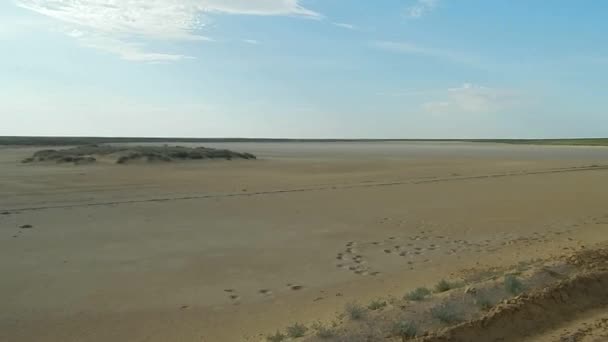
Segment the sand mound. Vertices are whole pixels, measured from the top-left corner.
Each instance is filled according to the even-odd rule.
[[[119,164],[125,164],[138,161],[151,162],[168,162],[180,160],[226,159],[224,160],[239,159],[257,159],[254,155],[247,153],[240,153],[223,149],[215,149],[203,147],[191,148],[179,146],[125,146],[103,145],[86,145],[67,149],[53,150],[44,150],[36,152],[33,156],[22,161],[23,163],[42,162],[49,162],[83,164],[94,163],[101,160]]]
[[[421,339],[425,342],[452,341],[520,341],[523,336],[530,336],[561,323],[572,319],[574,314],[590,310],[608,305],[608,271],[578,275],[551,287],[529,294],[519,296],[495,307],[485,316],[480,319],[462,324],[457,326]]]
[[[485,315],[479,318],[432,334],[419,340],[426,342],[453,341],[520,341],[525,337],[532,336],[571,320],[578,315],[591,310],[608,306],[608,249],[603,248],[594,250],[587,250],[565,258],[567,263],[576,267],[579,272],[567,279],[547,287],[535,290],[530,292],[502,302],[493,308]]]
[[[363,319],[348,319],[349,311],[345,313],[346,319],[338,319],[331,330],[332,337],[325,337],[318,331],[306,341],[398,341],[413,340],[421,342],[533,341],[542,334],[561,335],[565,329],[556,329],[596,310],[608,308],[608,248],[604,247],[583,251],[545,260],[536,260],[529,263],[515,265],[511,268],[490,272],[479,270],[486,280],[472,281],[466,279],[459,285],[443,281],[439,283],[446,286],[436,286],[433,295],[428,289],[426,295],[420,298],[414,298],[411,292],[402,299],[387,300],[379,311],[370,305]],[[592,328],[587,324],[568,328],[575,333],[566,335],[578,338],[608,331],[608,315],[595,318]],[[584,341],[579,338],[571,341]]]

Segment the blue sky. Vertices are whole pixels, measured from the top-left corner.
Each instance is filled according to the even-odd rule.
[[[608,136],[608,43],[607,1],[441,0],[11,0],[0,2],[0,116],[0,135],[62,135],[220,137],[357,138],[527,138]]]

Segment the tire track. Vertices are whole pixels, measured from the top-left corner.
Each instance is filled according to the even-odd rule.
[[[546,174],[568,173],[590,171],[608,170],[608,165],[596,165],[588,166],[531,171],[512,172],[469,176],[458,176],[441,178],[425,179],[418,179],[401,181],[364,183],[358,183],[346,185],[326,185],[322,186],[262,191],[243,193],[233,193],[211,194],[171,197],[163,197],[144,199],[99,202],[57,205],[53,205],[7,209],[0,209],[0,212],[23,212],[56,209],[61,209],[85,207],[108,206],[130,204],[194,200],[219,198],[248,197],[268,195],[275,195],[289,193],[338,190],[347,189],[398,186],[403,185],[413,185],[447,182],[476,180],[483,179],[513,177]]]

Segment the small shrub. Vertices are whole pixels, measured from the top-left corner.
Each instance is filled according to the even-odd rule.
[[[416,301],[420,301],[431,295],[431,291],[428,289],[424,287],[420,287],[406,294],[405,297],[407,300]]]
[[[442,280],[436,284],[435,287],[435,292],[440,293],[448,291],[454,288],[456,286],[450,282],[446,280]]]
[[[461,321],[460,313],[456,310],[454,306],[449,304],[441,304],[432,308],[431,309],[431,316],[438,320],[442,323],[449,324],[455,323]]]
[[[287,335],[292,338],[296,338],[304,336],[308,330],[308,328],[304,325],[299,323],[295,323],[287,328]]]
[[[404,341],[416,337],[417,333],[417,327],[414,323],[410,321],[401,320],[393,324],[391,331],[394,336],[399,337]]]
[[[490,310],[494,305],[494,303],[489,299],[485,297],[480,297],[482,298],[477,298],[475,301],[475,303],[481,310],[486,311]]]
[[[266,338],[268,342],[281,342],[285,341],[287,337],[282,333],[278,331],[273,335],[270,335]]]
[[[345,310],[348,316],[351,320],[360,320],[364,318],[367,312],[366,308],[357,303],[352,302],[347,304],[346,303]]]
[[[188,158],[189,155],[187,151],[175,151],[169,153],[169,157],[179,159],[184,159]]]
[[[374,300],[368,305],[368,309],[373,311],[382,309],[387,306],[387,302],[379,299],[375,299],[377,300]]]
[[[333,338],[336,334],[334,328],[326,326],[320,322],[315,322],[312,326],[312,327],[316,332],[316,336],[322,339],[328,339]]]
[[[510,274],[505,276],[504,282],[505,290],[509,293],[513,295],[517,295],[524,291],[524,287],[523,283],[514,275]]]

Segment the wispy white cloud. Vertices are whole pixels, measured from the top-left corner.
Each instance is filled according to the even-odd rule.
[[[311,18],[320,18],[319,14],[300,5],[299,0],[120,0],[14,0],[18,6],[57,20],[72,27],[69,32],[76,30],[84,33],[82,37],[72,36],[77,39],[84,45],[116,54],[127,60],[162,61],[183,59],[185,56],[171,54],[142,52],[143,46],[137,42],[143,40],[175,40],[200,41],[211,40],[200,33],[205,24],[205,15],[215,13],[248,15],[299,16]]]
[[[417,0],[414,4],[406,8],[405,13],[407,17],[412,18],[419,18],[431,12],[438,6],[439,0]]]
[[[163,62],[173,62],[185,59],[192,59],[193,57],[177,54],[173,54],[153,52],[147,51],[144,44],[124,41],[119,39],[115,39],[107,36],[83,34],[75,36],[83,46],[96,49],[119,56],[123,60],[139,62],[150,62],[154,63]],[[74,32],[72,32],[71,36],[74,36]]]
[[[351,30],[355,30],[356,28],[355,26],[351,24],[345,23],[334,22],[332,24],[338,27],[339,27]]]
[[[321,15],[300,5],[301,0],[183,0],[183,2],[191,2],[195,3],[198,9],[204,12],[215,12],[233,14],[258,15],[284,15],[301,16],[315,18],[320,18]]]
[[[404,54],[424,56],[439,59],[450,60],[448,61],[459,63],[480,65],[479,61],[474,57],[461,53],[455,51],[425,47],[407,42],[381,41],[372,42],[373,47],[391,52]]]
[[[436,100],[427,102],[422,105],[422,109],[427,112],[435,114],[466,113],[490,113],[502,110],[517,102],[518,95],[514,92],[509,90],[485,87],[468,83],[464,83],[463,85],[444,91],[442,97]]]
[[[251,39],[246,39],[244,40],[243,41],[243,42],[249,44],[253,45],[257,45],[261,43],[257,40]]]
[[[141,43],[128,42],[105,35],[94,34],[76,29],[72,29],[64,32],[69,36],[78,40],[81,45],[87,47],[96,49],[117,55],[123,60],[143,62],[171,62],[193,58],[184,55],[150,52],[144,50],[145,46]]]

